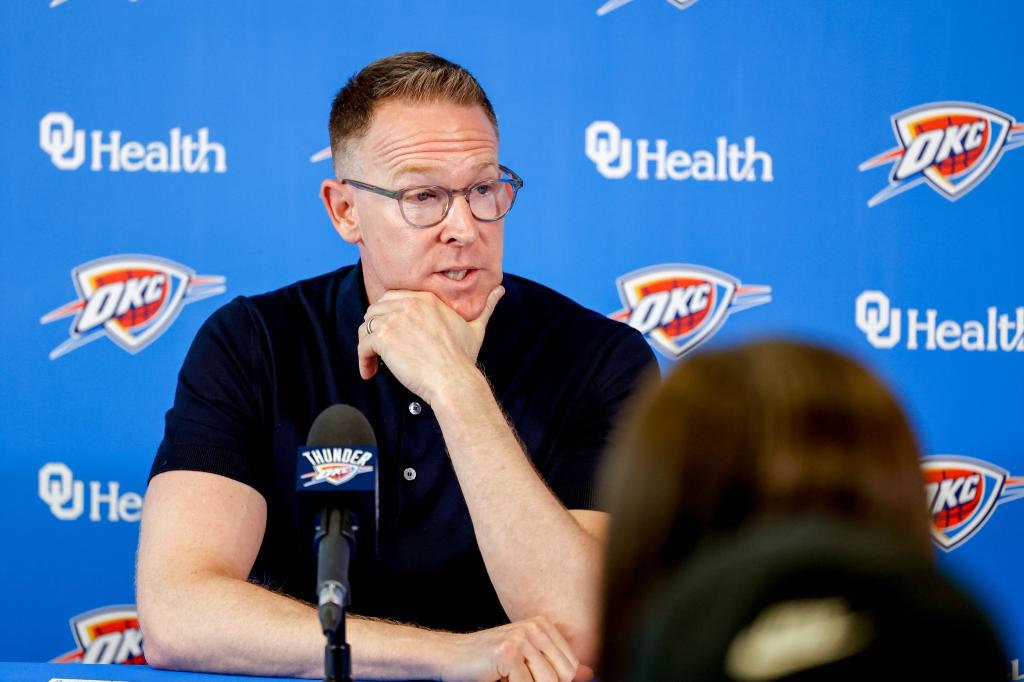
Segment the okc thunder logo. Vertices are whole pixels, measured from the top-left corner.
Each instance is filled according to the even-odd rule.
[[[53,659],[52,663],[125,664],[147,664],[144,657],[142,635],[134,605],[118,605],[99,608],[73,617],[70,621],[72,632],[76,642],[77,648]]]
[[[373,472],[373,467],[363,467],[346,464],[328,464],[324,465],[315,465],[314,471],[306,474],[303,477],[307,479],[304,484],[307,487],[312,486],[325,481],[335,486],[340,486],[356,477],[359,473]]]
[[[863,171],[889,163],[893,163],[888,186],[869,200],[868,206],[872,207],[924,182],[950,201],[955,201],[976,187],[995,166],[1004,152],[1024,145],[1024,126],[1005,113],[977,104],[962,102],[941,102],[917,106],[892,116],[892,126],[899,146],[863,162],[858,169]]]
[[[921,465],[924,477],[928,509],[933,518],[932,533],[934,543],[943,550],[949,552],[963,544],[981,529],[991,516],[997,505],[1024,497],[1024,477],[1011,477],[1007,471],[993,464],[973,458],[951,455],[940,455],[924,458]]]
[[[105,335],[129,353],[137,353],[157,339],[177,317],[184,305],[225,291],[223,276],[198,275],[190,268],[166,259],[144,255],[116,255],[87,262],[72,270],[71,277],[78,295],[77,299],[46,314],[39,321],[44,324],[73,315],[69,339],[50,351],[49,358],[53,360]]]
[[[708,339],[722,326],[729,314],[771,302],[771,287],[758,285],[743,285],[731,275],[706,267],[684,264],[664,264],[638,270],[618,278],[617,282],[620,298],[625,309],[610,315],[613,319],[624,321],[647,336],[653,345],[668,358],[676,360]]]
[[[299,490],[324,483],[328,483],[334,486],[342,486],[361,474],[374,472],[374,467],[369,464],[375,455],[373,447],[334,447],[304,446],[299,448],[299,453],[308,463],[312,470],[304,471],[300,460],[297,483]],[[367,476],[360,484],[371,485]],[[355,486],[348,486],[352,489],[360,489]]]

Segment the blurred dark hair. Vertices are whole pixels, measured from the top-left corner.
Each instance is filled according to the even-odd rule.
[[[901,545],[931,562],[930,534],[916,440],[901,407],[887,389],[856,361],[827,349],[790,341],[765,341],[696,356],[677,367],[662,384],[648,386],[636,398],[607,455],[602,490],[612,517],[605,565],[601,670],[605,675],[618,668],[616,643],[624,641],[642,601],[703,543],[728,535],[754,520],[820,513],[862,526],[887,530]]]

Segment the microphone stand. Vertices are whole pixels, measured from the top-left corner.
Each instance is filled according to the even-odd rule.
[[[355,546],[355,533],[358,528],[354,514],[350,510],[326,507],[320,515],[314,540],[318,556],[318,609],[321,625],[326,638],[324,665],[324,682],[352,682],[350,648],[346,639],[345,620],[346,610],[350,603],[350,589],[348,575],[350,558]]]
[[[353,682],[351,675],[350,647],[345,640],[344,624],[342,624],[337,633],[325,632],[327,640],[325,651],[324,667],[325,673],[324,678],[325,682]]]

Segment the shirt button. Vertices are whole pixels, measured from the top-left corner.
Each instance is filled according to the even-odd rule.
[[[412,415],[419,415],[422,411],[422,406],[419,402],[415,402],[410,403],[408,407],[409,411]]]
[[[408,481],[412,481],[416,479],[417,473],[414,468],[409,468],[405,469],[403,473],[404,478]]]

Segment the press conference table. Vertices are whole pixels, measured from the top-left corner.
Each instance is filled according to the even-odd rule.
[[[0,662],[0,679],[4,682],[47,682],[51,680],[101,682],[263,682],[293,678],[273,678],[177,672],[158,670],[145,666],[132,665],[68,664],[8,662]]]

